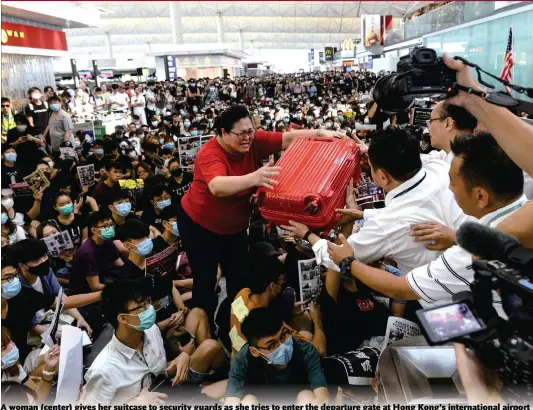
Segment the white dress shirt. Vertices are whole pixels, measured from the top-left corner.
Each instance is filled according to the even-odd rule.
[[[129,98],[127,94],[118,92],[110,94],[109,99],[109,103],[112,110],[119,111],[126,111],[128,108]],[[113,104],[113,103],[118,103],[114,105]]]
[[[157,376],[164,373],[167,364],[163,341],[158,325],[154,325],[144,332],[144,345],[142,353],[123,344],[113,335],[112,339],[97,357],[85,375],[86,384],[84,388],[86,395],[85,402],[90,404],[117,405],[126,403],[138,396],[142,388],[150,385],[145,376],[151,373]]]
[[[359,232],[349,236],[348,241],[354,249],[355,257],[364,263],[369,263],[385,257],[393,258],[402,272],[408,272],[437,258],[441,252],[427,250],[423,242],[414,242],[410,235],[410,226],[429,221],[438,222],[456,230],[467,217],[458,206],[455,201],[452,192],[448,189],[447,178],[443,178],[443,173],[447,176],[449,165],[440,159],[428,159],[416,175],[389,192],[385,198],[385,208],[374,212],[370,218],[366,220]],[[318,264],[324,265],[328,268],[339,271],[338,267],[329,259],[327,243],[326,239],[320,239],[313,247]]]
[[[426,154],[421,154],[421,158],[423,162],[426,158],[435,158],[440,159],[444,161],[450,165],[454,157],[454,153],[451,151],[447,153],[443,150],[433,150]]]
[[[407,275],[407,280],[411,288],[420,298],[419,302],[425,308],[436,304],[440,304],[452,301],[452,296],[458,292],[470,290],[470,284],[474,279],[474,271],[472,265],[472,255],[458,245],[448,249],[437,259],[425,265],[412,270]],[[490,213],[481,218],[478,222],[489,227],[495,227],[504,219],[511,214],[515,212],[527,203],[527,198],[523,195],[520,199],[496,211]],[[501,305],[500,299],[497,294],[493,291],[493,300]]]

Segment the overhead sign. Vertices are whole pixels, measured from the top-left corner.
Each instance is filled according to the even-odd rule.
[[[324,50],[325,57],[325,61],[333,61],[333,56],[334,52],[333,51],[333,47],[325,47],[325,52]]]
[[[381,24],[382,20],[380,15],[364,15],[363,18],[363,39],[365,47],[370,47],[374,46],[383,45],[382,26]]]
[[[345,39],[342,44],[342,51],[351,51],[355,49],[355,41],[351,39]]]
[[[20,24],[6,22],[2,22],[2,45],[8,46],[19,47],[54,50],[68,51],[66,36],[64,32]]]

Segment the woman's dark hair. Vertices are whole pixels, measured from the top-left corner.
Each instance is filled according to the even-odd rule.
[[[228,132],[232,129],[236,122],[242,119],[247,118],[251,120],[250,114],[246,106],[242,105],[237,105],[229,108],[218,117],[215,124],[217,135],[222,136],[222,130]]]
[[[9,235],[13,234],[16,230],[16,226],[13,222],[9,217],[7,210],[4,206],[5,205],[1,205],[1,209],[2,213],[6,213],[8,216],[8,218],[5,224],[4,225],[8,227],[8,235]]]
[[[8,328],[3,326],[1,328],[1,347],[2,349],[8,345],[11,341],[11,334]],[[4,373],[11,377],[16,377],[18,376],[20,372],[19,370],[19,366],[15,365],[11,367],[6,369],[2,369],[2,373]],[[2,393],[2,397],[3,401],[5,400],[4,393]],[[4,382],[2,382],[2,385],[4,385]]]
[[[44,93],[46,93],[50,90],[54,91],[54,90],[52,86],[48,86],[44,87]]]
[[[42,239],[44,237],[44,233],[43,232],[45,227],[50,226],[55,228],[59,231],[58,232],[60,231],[55,221],[51,220],[47,220],[49,221],[45,221],[39,224],[36,230],[36,235],[38,239]]]
[[[150,175],[148,176],[152,175],[152,171],[150,165],[144,162],[140,162],[134,167],[135,174],[138,178],[138,172],[139,168],[142,168]]]
[[[69,199],[73,202],[71,194],[70,194],[63,192],[57,192],[54,197],[53,202],[52,202],[54,206],[57,204],[57,201],[60,197],[65,196],[69,197]]]
[[[37,91],[41,92],[41,90],[37,87],[32,87],[28,90],[28,94],[31,98],[31,94],[35,91]]]

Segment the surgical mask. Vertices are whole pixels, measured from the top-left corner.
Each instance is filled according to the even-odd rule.
[[[337,118],[342,121],[344,118],[342,115],[338,115]]]
[[[1,285],[2,290],[1,297],[5,299],[10,299],[16,296],[20,292],[21,288],[21,283],[18,277],[14,277],[12,281],[8,282],[5,283]]]
[[[13,346],[9,353],[8,353],[2,357],[2,369],[11,368],[9,367],[15,366],[19,359],[19,351],[17,347]]]
[[[289,118],[285,118],[283,119],[284,123],[289,123]]]
[[[195,118],[198,123],[202,118],[200,117],[202,116],[196,116]]]
[[[144,311],[137,315],[130,315],[133,316],[138,316],[140,324],[138,325],[132,325],[128,323],[128,325],[135,329],[139,331],[144,331],[149,329],[155,324],[156,318],[156,312],[152,304]]]
[[[60,110],[60,105],[56,103],[57,104],[53,104],[49,105],[50,110],[54,112],[56,112]]]
[[[97,149],[93,151],[95,152],[94,153],[97,155],[104,155],[104,150],[102,149]]]
[[[266,119],[268,120],[265,120],[266,124],[271,124],[271,120],[270,119]]]
[[[48,275],[50,271],[50,263],[47,259],[46,261],[34,267],[28,267],[29,272],[33,275],[41,277],[44,276]]]
[[[27,125],[19,125],[16,127],[19,132],[25,132],[27,128]]]
[[[4,207],[8,210],[12,208],[13,208],[14,204],[14,199],[10,197],[10,198],[3,199],[1,202]]]
[[[17,153],[6,153],[5,156],[5,160],[9,162],[16,162],[17,158]]]
[[[81,142],[80,141],[76,139],[74,142],[74,146],[75,148],[79,148],[81,146]]]
[[[313,118],[312,116],[307,116],[306,118],[308,122],[312,122]]]
[[[174,149],[175,145],[174,143],[167,143],[166,145],[165,143],[165,148],[169,150],[170,150]]]
[[[157,207],[161,210],[171,205],[171,200],[169,199],[165,200],[164,200],[156,202]]]
[[[164,142],[164,139],[162,138],[159,139],[159,143],[161,146]]]
[[[292,336],[289,336],[287,340],[280,346],[274,351],[270,353],[266,356],[268,359],[268,364],[279,365],[287,365],[291,359],[293,352],[293,341]]]
[[[63,206],[58,209],[59,213],[64,216],[69,216],[73,211],[73,204],[71,203]]]
[[[33,100],[37,100],[41,98],[41,94],[39,93],[32,93],[31,97],[32,97]]]
[[[198,110],[198,108],[197,107],[193,107],[193,111],[195,114]]]
[[[190,121],[185,121],[184,123],[184,127],[186,128],[190,127],[191,124]]]
[[[190,132],[191,134],[191,136],[196,136],[198,135],[198,131],[196,130],[194,130]]]
[[[50,169],[53,169],[55,165],[55,163],[50,161],[51,162],[47,162],[49,166]]]
[[[113,239],[115,235],[115,230],[113,226],[108,226],[110,227],[101,228],[100,238],[106,240]]]
[[[137,253],[141,256],[146,256],[150,254],[152,252],[153,248],[153,242],[151,238],[148,238],[136,245],[137,251]]]
[[[202,130],[198,130],[198,136],[202,136],[203,135],[203,131]]]
[[[300,113],[298,113],[294,116],[299,119],[302,118],[302,114]]]
[[[177,224],[177,221],[173,221],[175,222],[172,222],[172,232],[174,235],[179,237],[179,232]]]
[[[1,224],[3,225],[8,221],[8,217],[7,213],[1,213]]]
[[[123,202],[125,203],[120,203],[117,205],[115,207],[118,215],[122,217],[126,217],[130,213],[132,206],[130,202]]]

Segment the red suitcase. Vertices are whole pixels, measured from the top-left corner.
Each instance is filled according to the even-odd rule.
[[[340,217],[334,210],[345,206],[345,188],[352,177],[356,182],[360,175],[360,164],[359,149],[356,143],[347,137],[343,139],[324,137],[297,137],[275,165],[281,168],[280,175],[275,179],[279,182],[272,191],[261,187],[255,195],[255,202],[262,216],[269,221],[278,225],[287,225],[289,220],[297,221],[315,229],[329,230],[339,221]]]

